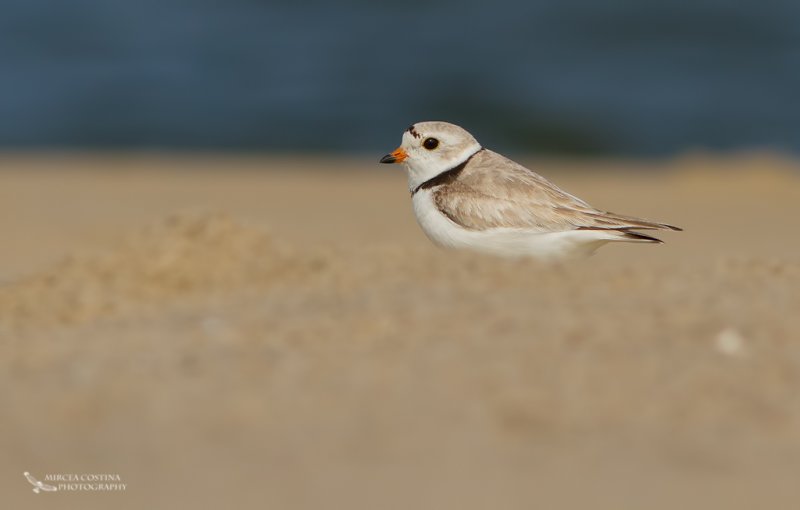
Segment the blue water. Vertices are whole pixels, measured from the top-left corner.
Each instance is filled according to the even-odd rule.
[[[800,3],[796,0],[729,1],[681,0],[654,3],[637,0],[573,0],[472,2],[399,0],[384,3],[355,0],[335,2],[310,1],[202,0],[3,0],[0,21],[0,146],[13,148],[64,147],[359,151],[380,154],[395,146],[403,129],[416,120],[443,119],[464,125],[488,145],[504,150],[641,155],[663,155],[694,148],[721,150],[764,147],[800,152]]]

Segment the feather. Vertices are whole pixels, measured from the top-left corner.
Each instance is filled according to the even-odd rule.
[[[594,208],[582,200],[562,190],[538,174],[492,151],[484,149],[473,156],[453,179],[447,179],[432,189],[434,203],[440,212],[455,223],[467,229],[479,231],[498,228],[520,229],[534,233],[557,232],[576,230],[604,230],[620,232],[620,240],[662,242],[656,238],[631,231],[635,229],[656,230],[683,230],[678,227],[663,223],[606,212]]]

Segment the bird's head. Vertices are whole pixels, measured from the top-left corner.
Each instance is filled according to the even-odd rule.
[[[471,134],[459,126],[445,122],[438,121],[416,122],[403,133],[401,145],[393,152],[381,158],[380,163],[402,163],[408,172],[409,186],[412,189],[424,182],[444,172],[457,166],[481,149],[480,144]]]

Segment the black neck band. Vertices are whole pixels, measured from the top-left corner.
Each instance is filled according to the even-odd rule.
[[[480,152],[484,150],[484,148],[480,148],[480,149],[467,158],[465,161],[454,167],[439,174],[415,187],[411,192],[412,197],[420,190],[432,188],[432,187],[452,182],[456,179],[458,175],[466,166],[471,159]]]

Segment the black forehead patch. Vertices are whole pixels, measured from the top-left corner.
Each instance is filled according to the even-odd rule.
[[[416,138],[420,138],[421,136],[415,129],[415,125],[412,124],[407,130],[412,136]]]

